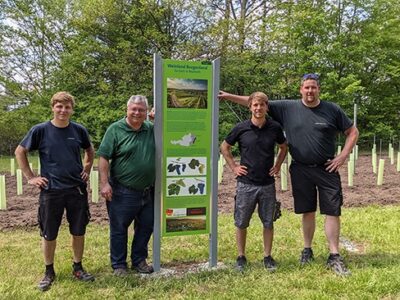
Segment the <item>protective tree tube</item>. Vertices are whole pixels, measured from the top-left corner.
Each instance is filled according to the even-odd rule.
[[[384,159],[380,159],[379,162],[378,177],[377,181],[377,185],[379,186],[383,184],[383,180],[384,168],[385,161]]]
[[[17,169],[16,171],[17,177],[17,195],[22,195],[23,191],[22,186],[22,173],[21,169]]]

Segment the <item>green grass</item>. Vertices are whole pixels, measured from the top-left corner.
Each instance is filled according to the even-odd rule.
[[[298,258],[302,245],[300,222],[300,217],[285,211],[283,217],[275,224],[275,240],[273,254],[279,264],[278,272],[271,274],[267,273],[261,264],[262,254],[262,240],[259,220],[255,216],[249,230],[247,248],[247,256],[250,263],[249,269],[242,275],[233,270],[236,253],[232,215],[221,215],[219,219],[219,260],[229,267],[223,269],[192,274],[187,274],[183,277],[151,278],[141,278],[133,274],[125,278],[114,278],[109,267],[108,236],[108,226],[91,224],[88,228],[84,264],[88,270],[96,275],[96,282],[87,284],[76,282],[71,278],[71,256],[68,229],[64,226],[59,235],[55,266],[58,278],[49,292],[43,293],[35,289],[44,269],[37,230],[15,230],[7,232],[0,232],[0,299],[34,299],[40,297],[44,299],[268,299],[400,299],[400,256],[399,252],[400,238],[400,206],[373,207],[345,209],[342,220],[342,235],[362,249],[362,253],[343,253],[353,274],[350,278],[340,278],[324,267],[328,252],[323,231],[323,219],[318,217],[314,246],[315,262],[302,270],[298,265]],[[208,260],[208,235],[198,236],[163,238],[162,243],[162,264],[182,262],[203,262]]]

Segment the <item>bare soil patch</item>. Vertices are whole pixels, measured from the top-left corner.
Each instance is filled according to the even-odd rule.
[[[360,157],[357,161],[353,187],[348,187],[347,168],[343,167],[340,172],[341,176],[344,196],[344,207],[355,207],[371,205],[392,205],[399,204],[400,198],[400,173],[396,171],[396,165],[391,165],[387,157],[385,157],[385,163],[384,184],[378,187],[376,184],[377,179],[377,175],[372,172],[371,156],[365,155]],[[0,212],[0,230],[9,230],[14,228],[29,227],[33,227],[37,226],[37,214],[39,190],[33,186],[29,186],[25,180],[23,183],[23,195],[16,196],[16,178],[6,174],[7,197],[7,210]],[[233,211],[233,198],[235,193],[236,181],[232,173],[229,168],[225,166],[223,182],[219,185],[218,202],[219,212],[225,213],[229,213]],[[108,218],[104,199],[100,199],[98,203],[90,203],[90,208],[92,217],[91,221],[95,223],[104,224],[108,222]],[[279,177],[276,181],[277,198],[282,202],[282,207],[289,210],[293,210],[293,202],[290,181],[288,185],[288,191],[282,191],[280,187],[280,181]],[[89,192],[89,199],[91,199],[90,190]]]

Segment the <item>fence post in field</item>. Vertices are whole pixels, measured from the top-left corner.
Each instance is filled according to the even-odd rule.
[[[356,144],[354,149],[355,153],[355,160],[358,160],[359,156],[359,152],[358,149],[359,151],[359,146],[357,145]]]
[[[221,183],[223,178],[223,166],[222,155],[220,155],[218,163],[218,183]]]
[[[99,197],[98,186],[99,188],[99,176],[98,171],[92,171],[91,174],[92,174],[91,179],[92,179],[91,184],[92,202],[97,203],[98,203]]]
[[[340,145],[338,145],[337,151],[337,155],[339,155],[340,154],[342,150],[342,146]]]
[[[397,154],[397,172],[400,172],[400,150]]]
[[[282,163],[281,168],[281,190],[283,191],[287,191],[288,187],[287,176],[287,163]]]
[[[21,169],[17,169],[16,171],[17,177],[17,195],[21,195],[23,193],[22,184],[22,173]]]
[[[377,171],[377,156],[376,152],[373,152],[372,157],[372,161],[373,173],[375,173],[376,175]]]
[[[12,158],[10,160],[10,172],[11,176],[15,176],[15,160],[16,159]]]
[[[383,180],[384,168],[385,161],[384,159],[380,159],[379,162],[378,176],[377,181],[377,185],[379,186],[383,184]]]
[[[353,160],[349,160],[348,163],[348,186],[351,187],[353,186],[353,180],[354,176],[353,178],[354,170],[354,162]]]
[[[0,178],[0,210],[5,210],[7,209],[6,194],[6,188],[5,175],[1,175]]]
[[[351,170],[350,168],[352,176],[354,176],[355,172],[356,161],[355,160],[355,153],[354,148],[350,155],[350,161],[349,161],[351,164]]]
[[[93,175],[93,166],[92,166],[89,177],[89,188],[92,189]]]
[[[41,170],[40,157],[38,157],[37,160],[37,175],[40,176],[41,172]]]

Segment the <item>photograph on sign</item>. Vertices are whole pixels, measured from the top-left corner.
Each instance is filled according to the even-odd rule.
[[[195,79],[169,78],[167,78],[167,108],[188,108],[203,109],[207,108],[207,95],[208,91],[207,84],[207,80]]]
[[[167,166],[167,176],[204,176],[207,172],[206,168],[207,164],[207,157],[168,157],[166,162]]]
[[[182,196],[204,196],[206,193],[206,177],[174,177],[172,178],[167,178],[167,185],[166,183],[167,188],[166,193],[167,197]]]
[[[205,215],[203,216],[197,216],[181,218],[167,218],[166,221],[166,232],[192,231],[205,230],[206,228],[206,217]]]

